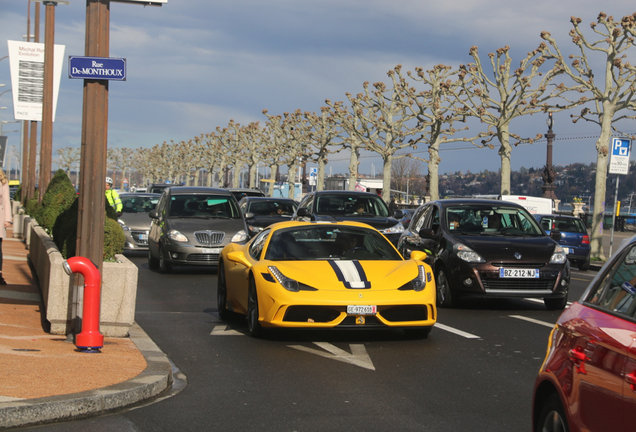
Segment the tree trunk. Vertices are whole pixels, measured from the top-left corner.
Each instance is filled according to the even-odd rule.
[[[510,181],[511,171],[511,150],[508,126],[501,126],[499,130],[498,137],[501,145],[498,153],[499,153],[501,160],[501,184],[500,195],[510,195],[511,187]]]
[[[383,157],[383,183],[382,198],[387,204],[390,202],[391,188],[391,172],[393,155],[387,155]],[[407,197],[407,203],[409,198]]]
[[[429,185],[428,183],[430,200],[433,201],[439,199],[439,163],[442,161],[439,157],[439,150],[440,144],[438,140],[437,140],[429,146],[429,154],[428,169]]]
[[[316,191],[320,191],[324,190],[324,184],[325,170],[327,161],[323,158],[318,159],[318,168],[316,180]]]
[[[232,187],[235,188],[239,188],[240,186],[240,181],[241,167],[237,164],[236,163],[233,172]]]
[[[297,166],[295,162],[294,164],[290,165],[289,166],[288,175],[288,179],[289,189],[288,198],[296,200],[295,199],[295,185]]]
[[[278,170],[278,165],[274,164],[270,165],[270,180],[273,180],[272,181],[268,183],[268,187],[267,196],[272,197],[274,196],[274,188]]]
[[[611,124],[613,113],[609,113],[606,110],[602,119],[600,137],[596,143],[597,155],[595,183],[594,208],[593,210],[590,242],[591,250],[591,257],[605,260],[602,243],[603,233],[603,223],[605,207],[606,193],[606,184],[608,167],[609,147],[609,142],[611,138]]]
[[[351,145],[351,153],[349,167],[350,174],[349,179],[348,190],[353,191],[356,187],[358,177],[359,155],[359,147],[356,145]]]

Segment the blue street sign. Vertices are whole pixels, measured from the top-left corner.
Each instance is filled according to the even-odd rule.
[[[619,174],[624,175],[628,174],[629,169],[629,165],[631,141],[629,139],[613,138],[611,144],[611,151],[608,172],[610,174]]]
[[[69,65],[68,63],[69,78],[74,79],[116,80],[126,81],[126,59],[120,58],[85,57],[73,56],[69,56]]]

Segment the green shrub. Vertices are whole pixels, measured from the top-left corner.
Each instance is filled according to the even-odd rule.
[[[60,214],[69,208],[76,201],[77,197],[76,191],[66,173],[60,169],[54,175],[49,184],[45,193],[42,198],[42,202],[37,207],[35,213],[35,217],[39,224],[47,233],[52,234],[52,230],[56,220]]]
[[[77,231],[78,218],[79,200],[75,200],[74,204],[59,215],[53,228],[52,237],[60,252],[65,259],[76,255]],[[122,228],[117,221],[115,213],[106,200],[105,207],[106,214],[104,226],[104,261],[114,261],[115,255],[123,253],[125,242],[125,235]]]

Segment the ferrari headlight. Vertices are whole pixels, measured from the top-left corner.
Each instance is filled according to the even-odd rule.
[[[424,266],[420,265],[418,267],[418,277],[417,277],[411,281],[412,284],[415,291],[421,291],[425,288],[426,284],[426,282]]]
[[[483,257],[469,247],[460,243],[454,244],[454,250],[457,257],[467,262],[472,263],[482,263],[487,261]]]
[[[567,258],[564,249],[559,245],[558,244],[555,248],[553,253],[550,259],[550,263],[553,264],[564,264]]]
[[[401,223],[399,223],[394,226],[381,231],[380,232],[384,234],[391,234],[404,232],[405,228],[404,227]]]
[[[168,232],[168,237],[172,240],[182,242],[188,242],[188,238],[183,234],[180,232],[176,230],[172,230]]]
[[[126,226],[125,222],[120,219],[116,220],[124,231],[130,231],[130,228]]]
[[[274,266],[269,266],[268,268],[271,273],[282,286],[289,291],[298,292],[300,289],[298,281],[289,278],[285,276]]]

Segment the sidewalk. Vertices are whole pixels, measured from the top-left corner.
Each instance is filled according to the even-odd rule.
[[[50,335],[44,313],[44,307],[39,286],[32,273],[27,259],[28,251],[22,239],[13,239],[11,229],[7,229],[7,238],[2,240],[3,260],[3,275],[8,284],[0,287],[0,429],[103,414],[110,410],[127,406],[155,397],[169,389],[172,384],[172,367],[168,359],[138,325],[132,325],[129,338],[105,338],[103,347],[100,353],[89,354],[78,351],[73,342],[62,335]]]

